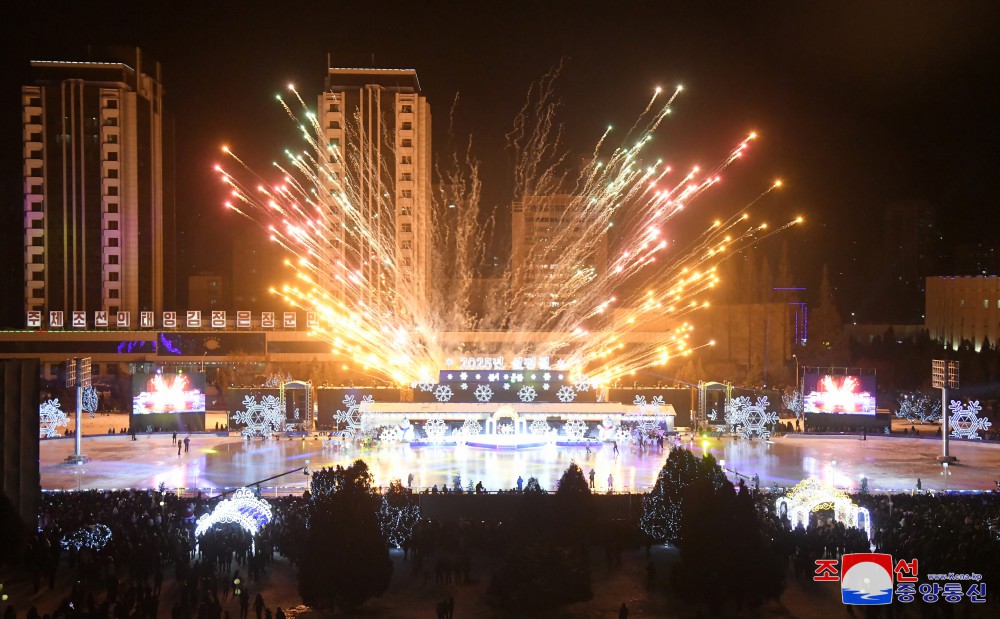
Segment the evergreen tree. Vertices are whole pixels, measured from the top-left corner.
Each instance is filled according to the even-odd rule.
[[[682,537],[681,520],[688,489],[699,480],[704,480],[709,487],[717,488],[726,482],[725,476],[711,455],[707,455],[700,459],[686,449],[674,448],[670,452],[666,461],[659,474],[653,489],[643,500],[643,513],[640,519],[640,528],[651,538],[660,543],[678,544]]]
[[[404,486],[399,479],[391,482],[386,493],[382,496],[378,516],[381,531],[390,547],[401,548],[405,542],[412,540],[414,527],[420,522],[420,511],[416,498],[409,489]]]
[[[307,511],[308,529],[299,569],[299,589],[304,603],[322,609],[339,608],[350,612],[370,597],[379,596],[387,590],[392,573],[392,565],[385,540],[380,529],[377,513],[382,500],[373,488],[373,479],[363,459],[346,468],[324,469],[313,473],[309,506]]]

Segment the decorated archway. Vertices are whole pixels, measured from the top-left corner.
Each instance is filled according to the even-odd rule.
[[[500,421],[504,419],[511,419],[514,434],[526,434],[527,430],[526,426],[527,422],[513,406],[507,405],[501,405],[486,421],[486,434],[495,434],[499,433]]]
[[[793,528],[801,525],[806,529],[809,525],[809,515],[813,512],[823,510],[833,510],[835,520],[847,526],[864,530],[868,538],[871,539],[870,511],[853,503],[848,495],[839,489],[822,485],[814,478],[808,478],[798,483],[787,495],[777,499],[775,504],[778,514],[788,518]]]
[[[195,530],[196,542],[216,524],[236,523],[251,535],[251,549],[255,548],[254,536],[272,519],[272,509],[267,502],[259,498],[249,488],[243,487],[236,490],[230,499],[225,499],[219,502],[211,513],[206,514],[198,519]]]

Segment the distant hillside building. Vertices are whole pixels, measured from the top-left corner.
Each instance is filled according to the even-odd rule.
[[[173,187],[169,132],[165,129],[162,79],[159,63],[147,59],[138,47],[90,52],[85,59],[31,61],[32,82],[20,89],[23,129],[25,310],[88,311],[160,311],[174,303],[173,241],[174,237]]]
[[[996,345],[1000,336],[1000,276],[991,275],[987,276],[952,277],[926,277],[925,325],[931,338],[954,350],[964,341],[969,341],[978,352],[987,337],[992,345]]]

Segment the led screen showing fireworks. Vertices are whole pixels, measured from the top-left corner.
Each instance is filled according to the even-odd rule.
[[[804,408],[805,413],[852,414],[865,414],[874,415],[876,411],[876,380],[874,375],[835,375],[820,373],[805,373],[803,382]]]
[[[204,413],[206,409],[204,375],[199,373],[174,374],[170,373],[158,373],[156,374],[133,374],[133,415],[193,413],[191,412]]]

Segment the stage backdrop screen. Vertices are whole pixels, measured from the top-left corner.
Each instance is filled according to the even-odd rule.
[[[159,373],[155,374],[133,374],[133,415],[196,413],[204,413],[206,409],[205,404],[205,376],[200,373]]]
[[[804,376],[803,384],[804,412],[809,413],[840,414],[859,414],[874,415],[876,411],[876,378],[874,374],[866,375],[847,374],[839,375],[807,372]]]

